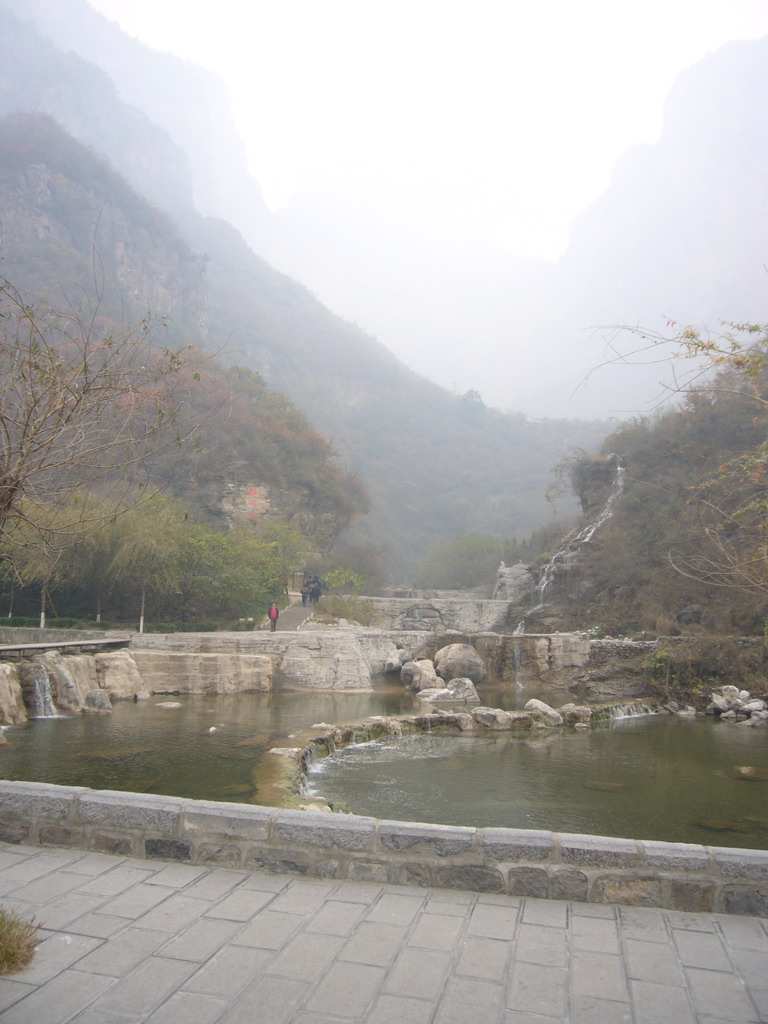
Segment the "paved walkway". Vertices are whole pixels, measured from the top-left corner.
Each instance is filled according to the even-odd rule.
[[[0,903],[34,916],[42,926],[41,942],[28,970],[0,978],[0,1020],[5,1024],[214,1024],[618,1024],[676,1024],[768,1021],[768,920],[585,904],[366,883],[328,881],[147,861],[69,850],[0,844]]]

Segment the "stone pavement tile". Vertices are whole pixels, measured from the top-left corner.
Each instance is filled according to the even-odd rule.
[[[563,968],[567,967],[569,954],[566,930],[540,925],[524,924],[519,927],[514,944],[514,959],[521,961]]]
[[[409,926],[423,906],[425,901],[423,896],[403,895],[389,891],[385,891],[371,908],[366,916],[367,921],[397,925],[403,927]]]
[[[512,945],[507,941],[477,937],[468,937],[461,943],[461,951],[454,970],[455,974],[500,981],[504,980],[508,966]]]
[[[583,950],[574,950],[571,957],[571,987],[574,995],[588,996],[599,993],[600,997],[614,1001],[629,1002],[629,993],[623,960],[620,956]]]
[[[629,978],[680,987],[684,987],[687,983],[676,949],[671,943],[655,943],[629,939],[624,942],[625,969]]]
[[[589,917],[572,914],[570,928],[571,940],[574,948],[598,952],[615,953],[619,951],[619,935],[616,921],[612,918]]]
[[[759,989],[751,988],[750,994],[756,1006],[758,1013],[758,1020],[762,1022],[768,1021],[768,988]]]
[[[163,902],[142,916],[137,923],[143,928],[168,932],[175,934],[190,925],[201,916],[206,907],[200,901],[190,898],[178,892],[174,892],[170,895],[167,895]]]
[[[55,855],[58,851],[52,851],[46,850],[42,853],[36,852],[41,848],[35,848],[35,853],[23,858],[19,858],[9,863],[0,872],[0,879],[11,879],[20,883],[28,883],[43,877],[53,872],[64,870],[76,857],[70,856],[63,860]]]
[[[31,965],[22,972],[7,977],[18,978],[27,984],[39,985],[43,984],[64,970],[68,969],[89,953],[101,945],[101,940],[89,937],[77,936],[73,937],[65,934],[52,933],[37,946]]]
[[[100,938],[109,938],[117,932],[130,926],[129,922],[124,918],[97,913],[87,913],[67,925],[67,932]]]
[[[418,997],[436,1000],[444,986],[453,959],[448,953],[409,947],[403,949],[388,972],[383,989],[386,993],[412,997]]]
[[[49,929],[60,930],[66,927],[71,930],[72,923],[102,906],[105,901],[104,897],[96,896],[74,892],[69,892],[46,903],[35,915],[37,921]],[[125,926],[125,921],[121,919],[121,925]]]
[[[12,898],[38,904],[45,904],[59,896],[78,889],[82,882],[82,876],[75,875],[65,871],[57,871],[34,880],[14,890]]]
[[[720,938],[717,934],[711,933],[685,931],[675,928],[672,933],[682,964],[687,967],[697,967],[717,971],[730,971],[732,965]]]
[[[67,970],[33,991],[25,998],[13,1006],[3,1014],[3,1021],[7,1024],[58,1024],[63,1021],[67,1021],[86,1008],[116,983],[113,979],[102,976],[81,973],[75,970]]]
[[[241,884],[241,887],[245,889],[254,889],[278,893],[285,889],[294,880],[293,876],[283,875],[268,875],[263,873],[256,872],[248,874]]]
[[[205,866],[197,866],[185,864],[169,864],[162,867],[146,881],[150,884],[179,889],[191,884],[205,874],[206,870]]]
[[[234,1002],[231,1008],[221,1019],[222,1024],[288,1024],[293,1021],[295,1010],[305,997],[307,989],[306,983],[293,979],[262,976],[254,980]]]
[[[134,1015],[118,1013],[110,1011],[101,1011],[90,1009],[81,1014],[76,1017],[76,1024],[137,1024],[138,1020]]]
[[[369,1007],[380,993],[386,975],[384,969],[376,967],[346,962],[337,962],[331,967],[326,976],[307,1001],[304,1008],[308,1011],[338,1016],[345,1019],[350,1018],[354,1021],[361,1020]],[[270,1024],[279,1024],[271,1021]]]
[[[71,873],[90,877],[94,877],[115,868],[121,862],[119,858],[113,855],[97,853],[85,853],[69,865],[67,869]]]
[[[150,877],[154,873],[149,869],[137,868],[128,864],[119,864],[112,869],[93,877],[86,883],[79,885],[79,891],[114,898]]]
[[[436,913],[430,913],[425,910],[420,916],[408,940],[409,945],[425,948],[446,951],[454,949],[457,944],[463,928],[464,922],[462,918]]]
[[[426,894],[430,904],[446,904],[454,906],[468,907],[473,905],[478,899],[478,895],[470,891],[438,888],[438,889],[427,890]],[[440,912],[446,912],[443,908]]]
[[[237,891],[226,895],[217,902],[209,906],[205,911],[205,916],[211,918],[217,918],[243,922],[249,921],[266,905],[274,900],[274,894],[257,890],[250,890],[238,889]]]
[[[507,906],[516,908],[519,912],[523,904],[523,898],[516,896],[511,896],[505,893],[498,893],[491,892],[487,893],[477,893],[474,900],[478,903]]]
[[[334,890],[332,897],[334,901],[343,901],[371,905],[378,899],[383,889],[382,884],[370,882],[345,881]]]
[[[632,1008],[628,1002],[617,1002],[602,998],[589,996],[574,996],[571,1001],[570,1013],[568,1018],[569,1024],[633,1024],[634,1016]]]
[[[184,891],[186,896],[198,899],[213,901],[221,899],[241,884],[245,884],[249,878],[248,873],[220,868],[207,870],[199,879],[186,887]]]
[[[91,1009],[103,1012],[113,1012],[117,1014],[133,1014],[142,1019],[163,1004],[183,983],[198,966],[186,961],[172,960],[154,956],[145,960],[134,970],[118,981],[114,981],[105,994],[95,1001]],[[102,977],[95,975],[86,975],[90,977]]]
[[[548,1015],[562,1021],[566,1019],[567,1003],[567,974],[565,970],[520,962],[513,965],[511,984],[507,987],[506,1008],[519,1011]]]
[[[36,988],[33,985],[25,984],[21,981],[22,974],[15,975],[19,980],[12,980],[0,977],[0,1013],[29,994]]]
[[[284,913],[303,914],[313,914],[333,892],[334,886],[303,882],[292,882],[284,891],[277,895],[272,895],[270,909]]]
[[[686,990],[677,987],[658,984],[651,982],[633,980],[629,983],[631,993],[635,1024],[697,1024],[691,1004]]]
[[[719,928],[729,947],[736,949],[760,950],[768,954],[768,921],[763,921],[753,918],[742,917],[734,915],[716,915]]]
[[[349,1024],[349,1018],[343,1018],[326,1014],[317,1014],[309,1012],[304,1012],[291,1018],[291,1024]]]
[[[218,953],[185,981],[181,990],[191,992],[231,998],[236,995],[249,983],[261,974],[264,965],[270,954],[265,950],[246,947],[227,946]]]
[[[673,928],[694,931],[713,932],[717,930],[717,921],[713,915],[706,913],[691,913],[680,911],[672,911],[668,910],[663,912],[669,924]]]
[[[522,921],[526,923],[544,925],[553,927],[566,928],[568,924],[568,904],[564,901],[528,898],[524,902],[522,914]]]
[[[242,926],[238,922],[210,919],[204,919],[195,922],[187,928],[177,934],[158,950],[161,956],[195,961],[200,964],[213,956],[224,943],[229,941]]]
[[[290,939],[283,949],[272,957],[268,964],[269,975],[278,975],[311,982],[318,981],[325,975],[344,942],[342,938],[302,932]]]
[[[467,934],[489,938],[504,939],[508,940],[513,938],[518,919],[519,909],[514,906],[499,906],[477,903],[471,911],[467,928]]]
[[[583,917],[602,918],[612,920],[616,920],[616,912],[618,908],[614,905],[608,904],[586,903],[574,902],[570,904],[570,910],[571,918]]]
[[[405,997],[386,995],[382,995],[376,1001],[371,1011],[365,1019],[365,1024],[430,1024],[434,1007],[433,1002]]]
[[[162,932],[135,927],[131,927],[103,943],[95,950],[82,958],[77,965],[78,970],[119,978],[126,975],[167,941],[167,935]]]
[[[742,978],[748,988],[761,989],[768,989],[768,955],[763,952],[757,952],[753,950],[734,950],[733,954],[736,974]]]
[[[671,932],[666,923],[664,916],[655,909],[639,907],[619,906],[618,911],[618,917],[620,930],[623,937],[646,941],[663,943],[669,941]]]
[[[388,924],[371,923],[364,920],[345,944],[339,956],[340,960],[375,966],[385,967],[392,963],[403,945],[404,934],[402,929]]]
[[[302,918],[297,915],[275,913],[268,909],[263,911],[255,916],[248,925],[239,932],[233,942],[237,944],[272,950],[280,949],[290,937],[302,924]]]
[[[437,890],[429,894],[426,912],[437,913],[447,916],[465,917],[468,911],[477,901],[475,894],[456,891],[455,896],[469,898],[452,900],[449,896],[454,895],[453,891],[447,890]],[[444,892],[449,894],[447,898],[442,897]]]
[[[547,1015],[542,1015],[535,1013],[522,1012],[511,1010],[507,1010],[499,1019],[499,1024],[562,1024],[562,1018],[557,1018]]]
[[[460,1005],[472,1007],[479,1018],[495,1020],[504,1008],[505,987],[501,982],[465,977],[451,977],[446,986],[440,1001],[441,1010],[448,1005]]]
[[[163,887],[154,886],[144,883],[138,883],[115,898],[103,904],[99,911],[109,915],[137,920],[159,904],[169,898],[169,890]]]
[[[348,936],[359,921],[364,911],[364,905],[356,903],[341,902],[334,899],[328,899],[305,925],[305,930],[331,935]]]
[[[686,968],[686,975],[695,1009],[700,1014],[708,1014],[712,1016],[719,1016],[731,1021],[748,1022],[755,1020],[756,1016],[755,1006],[742,982],[732,974],[696,968]]]
[[[434,1019],[434,1024],[478,1024],[486,1018],[478,1015],[478,1009],[466,1003],[451,1003],[445,1002],[440,1004]],[[555,1024],[552,1018],[547,1018],[548,1024]],[[499,1018],[493,1017],[494,1023]]]
[[[159,1008],[146,1019],[146,1024],[215,1024],[227,1008],[227,1001],[209,996],[184,992],[178,992],[173,995]]]

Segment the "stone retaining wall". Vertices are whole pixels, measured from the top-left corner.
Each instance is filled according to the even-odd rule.
[[[465,827],[383,821],[366,817],[290,810],[0,780],[0,841],[35,845],[73,847],[96,852],[248,870],[291,872],[323,878],[363,880],[606,903],[768,916],[768,852],[718,848],[513,829]]]

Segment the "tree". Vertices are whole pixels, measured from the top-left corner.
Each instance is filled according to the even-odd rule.
[[[185,394],[197,376],[181,354],[153,343],[155,324],[145,319],[135,331],[112,334],[97,310],[86,314],[74,308],[61,312],[22,292],[0,277],[0,540],[4,558],[14,561],[20,548],[38,544],[50,553],[60,551],[112,517],[117,504],[136,502],[147,457],[189,436],[194,426],[185,418]],[[76,492],[88,489],[92,500],[79,503],[70,500]],[[67,515],[39,514],[50,507],[67,511]]]
[[[768,595],[768,440],[768,326],[748,323],[725,323],[717,334],[669,322],[670,337],[637,330],[627,332],[640,341],[632,356],[652,354],[670,361],[674,371],[668,394],[683,399],[686,412],[719,417],[721,442],[728,444],[713,468],[688,489],[688,504],[696,511],[699,544],[669,549],[669,561],[679,573],[695,581],[754,595]]]

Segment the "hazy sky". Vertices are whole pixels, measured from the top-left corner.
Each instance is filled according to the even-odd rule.
[[[248,149],[251,170],[275,210],[301,191],[315,188],[376,209],[379,216],[444,238],[490,242],[519,255],[556,259],[567,245],[569,220],[605,189],[615,162],[632,143],[655,141],[660,131],[664,99],[678,73],[727,41],[768,36],[768,0],[455,0],[185,0],[88,0],[134,37],[214,71],[230,85],[236,121]]]

